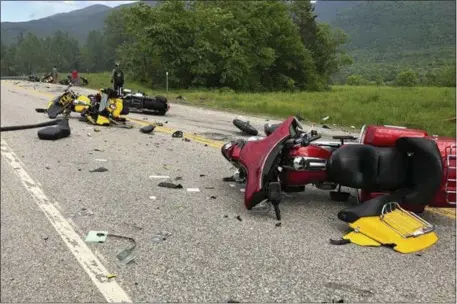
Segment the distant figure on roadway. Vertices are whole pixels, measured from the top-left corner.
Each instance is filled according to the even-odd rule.
[[[57,68],[55,65],[52,70],[52,76],[54,85],[55,84],[57,83],[57,76],[58,78]]]
[[[119,95],[122,95],[122,90],[124,83],[124,74],[121,68],[120,69],[120,65],[117,61],[115,64],[115,68],[113,70],[112,74],[111,83],[113,83],[113,89],[118,92]]]
[[[79,85],[78,71],[77,73],[76,69],[72,71],[72,84],[77,85]]]

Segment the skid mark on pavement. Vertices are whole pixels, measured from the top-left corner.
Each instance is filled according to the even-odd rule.
[[[201,136],[195,135],[188,133],[183,133],[183,137],[193,140],[196,142],[204,144],[211,147],[220,149],[225,142],[211,139]],[[426,210],[435,214],[447,217],[447,218],[456,219],[456,208],[437,208],[427,207]],[[11,87],[22,89],[26,91],[29,91],[37,96],[42,96],[55,97],[55,95],[47,92],[40,91],[33,89],[22,87],[9,83],[1,82],[6,84]],[[162,133],[169,134],[173,134],[176,130],[162,126],[156,126],[155,130]],[[152,124],[141,120],[129,117],[128,120],[143,126],[150,125]]]
[[[43,212],[56,231],[61,237],[66,245],[88,275],[94,284],[105,298],[109,302],[132,302],[130,298],[118,283],[114,280],[106,278],[108,271],[75,231],[69,223],[60,212],[56,202],[52,203],[43,191],[29,175],[24,168],[20,160],[3,139],[1,139],[1,154],[10,165],[34,200],[37,205]]]

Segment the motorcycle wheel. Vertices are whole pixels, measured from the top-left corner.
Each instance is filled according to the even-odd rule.
[[[233,122],[234,125],[240,130],[244,133],[245,133],[252,136],[257,136],[258,134],[258,130],[256,129],[247,122],[243,121],[239,119],[234,119]]]

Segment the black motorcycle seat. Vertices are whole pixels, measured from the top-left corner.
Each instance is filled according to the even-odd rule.
[[[407,180],[408,155],[393,148],[384,147],[380,148],[368,145],[360,145],[354,144],[352,145],[345,145],[335,150],[327,163],[327,168],[330,178],[334,181],[342,185],[359,189],[388,190],[394,190],[404,186]]]
[[[429,204],[432,200],[440,186],[443,170],[441,155],[435,141],[425,138],[412,138],[404,137],[397,140],[395,148],[379,148],[366,145],[350,145],[344,146],[334,152],[329,161],[328,166],[329,176],[336,182],[344,186],[373,191],[393,191],[390,200],[400,203],[423,205]],[[382,204],[378,201],[388,198],[379,198],[378,200],[372,199],[353,209],[345,210],[345,218],[354,218],[358,216],[367,216],[376,212],[376,204]]]

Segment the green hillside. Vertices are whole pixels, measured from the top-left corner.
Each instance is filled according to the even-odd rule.
[[[408,68],[412,68],[419,73],[419,77],[425,77],[444,67],[454,64],[455,60],[456,30],[456,1],[339,1],[335,2],[325,1],[317,1],[316,10],[319,19],[344,30],[349,35],[350,40],[344,47],[354,59],[354,64],[344,69],[338,76],[342,79],[351,73],[360,74],[369,80],[374,80],[381,71],[385,76],[385,81],[392,81],[398,71]]]

